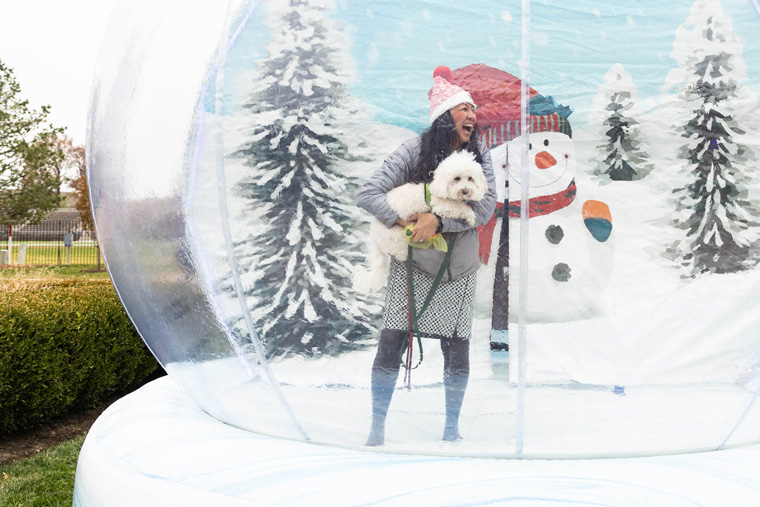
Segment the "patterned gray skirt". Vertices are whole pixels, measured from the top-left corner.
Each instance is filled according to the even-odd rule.
[[[471,334],[472,320],[476,286],[476,272],[450,282],[441,282],[438,287],[429,306],[418,322],[421,336],[431,338],[446,338],[455,336],[467,340]],[[410,330],[408,304],[407,265],[391,258],[387,293],[385,302],[384,327],[388,329],[403,330]],[[413,269],[414,290],[417,312],[421,309],[435,280]]]

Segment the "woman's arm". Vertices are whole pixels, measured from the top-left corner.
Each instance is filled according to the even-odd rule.
[[[481,156],[483,161],[481,165],[487,182],[487,191],[483,198],[479,201],[472,202],[471,207],[475,213],[476,219],[475,226],[484,225],[489,221],[494,212],[497,198],[495,184],[495,180],[491,156],[489,150],[481,143],[480,147],[481,151]],[[468,229],[472,227],[465,221],[461,219],[455,219],[442,217],[442,232],[456,232]]]
[[[399,215],[388,205],[386,194],[391,190],[408,182],[410,171],[417,159],[419,151],[419,137],[404,143],[385,160],[381,166],[364,184],[360,190],[358,197],[358,205],[363,209],[369,212],[388,227],[393,226],[399,219]]]

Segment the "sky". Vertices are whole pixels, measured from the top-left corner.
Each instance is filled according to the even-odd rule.
[[[55,126],[67,128],[66,133],[78,144],[85,144],[86,119],[91,83],[99,50],[115,0],[3,0],[0,4],[0,60],[13,69],[15,76],[21,87],[21,94],[35,108],[45,105],[51,106],[50,120]]]
[[[393,112],[399,99],[412,106],[415,117],[424,118],[425,92],[429,86],[431,65],[446,64],[453,68],[475,62],[486,63],[519,75],[520,46],[519,42],[520,10],[518,1],[484,0],[480,7],[491,12],[487,20],[457,8],[458,2],[443,0],[436,4],[441,9],[429,9],[430,2],[404,2],[404,10],[399,1],[363,2],[339,0],[336,17],[353,25],[353,51],[356,61],[360,61],[359,86],[374,96],[390,88],[407,91],[407,95],[386,95],[387,99],[375,105],[383,112],[377,118],[394,123]],[[567,87],[567,76],[575,69],[592,62],[589,55],[594,55],[597,65],[589,66],[588,89],[593,89],[612,63],[624,62],[643,96],[652,96],[660,87],[668,70],[674,63],[670,57],[672,38],[675,28],[684,21],[693,2],[689,0],[677,0],[667,8],[653,9],[654,1],[628,0],[618,2],[582,0],[569,4],[555,0],[532,0],[532,85],[545,95],[551,95],[572,107],[582,113],[584,99]],[[0,6],[0,59],[14,70],[24,96],[35,107],[45,104],[52,106],[50,118],[55,125],[64,127],[77,144],[84,144],[90,87],[98,53],[115,0],[4,0]],[[753,0],[722,0],[723,7],[733,18],[735,30],[744,41],[751,39],[760,25],[760,14],[755,10]],[[750,81],[759,94],[760,65],[749,65]],[[641,32],[663,34],[657,43],[642,44]],[[758,61],[758,51],[748,54],[745,47],[745,61]],[[250,50],[242,57],[250,59],[256,53]],[[405,76],[414,76],[413,81],[401,81]]]

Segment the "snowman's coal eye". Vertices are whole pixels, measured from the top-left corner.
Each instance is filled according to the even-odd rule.
[[[532,143],[529,143],[529,150],[532,150]]]
[[[549,144],[549,140],[547,139],[545,139],[543,143],[545,145],[543,146],[548,146]]]

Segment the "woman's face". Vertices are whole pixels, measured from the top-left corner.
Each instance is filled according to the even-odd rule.
[[[450,109],[458,136],[459,136],[459,146],[461,146],[469,141],[474,130],[477,119],[475,111],[475,107],[471,104],[466,103],[462,103]]]

